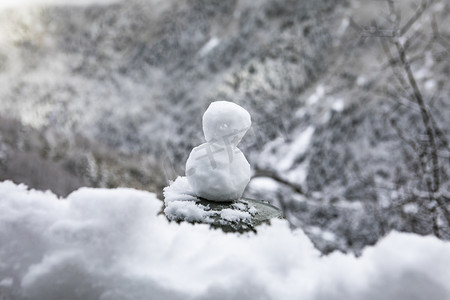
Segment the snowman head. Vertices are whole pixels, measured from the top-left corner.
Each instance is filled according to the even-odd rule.
[[[202,122],[203,124],[203,131],[207,142],[222,145],[228,145],[237,146],[237,145],[251,126],[251,118],[249,113],[242,107],[234,103],[226,101],[215,101],[217,102],[212,102],[204,114]]]

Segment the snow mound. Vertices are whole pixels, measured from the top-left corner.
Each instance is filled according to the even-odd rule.
[[[216,216],[220,212],[208,210],[210,209],[203,205],[190,201],[173,201],[168,203],[164,211],[169,220],[176,221],[185,221],[193,223],[197,222],[200,223],[213,223],[212,216]]]
[[[164,195],[165,199],[164,201],[165,207],[164,212],[168,219],[174,221],[182,221],[204,223],[209,224],[213,222],[211,216],[220,214],[217,212],[211,211],[203,205],[197,203],[199,200],[194,194],[190,185],[186,177],[177,177],[177,179],[164,189]]]
[[[450,299],[450,244],[434,238],[394,232],[373,247],[366,249],[360,258],[336,252],[323,258],[300,229],[292,231],[284,220],[274,220],[271,226],[262,226],[257,234],[226,234],[218,230],[210,230],[208,225],[170,222],[159,213],[162,203],[151,193],[129,189],[102,189],[82,188],[62,200],[48,192],[29,191],[26,186],[2,181],[0,190],[0,298],[44,300],[77,299],[125,300],[138,299],[412,299]]]

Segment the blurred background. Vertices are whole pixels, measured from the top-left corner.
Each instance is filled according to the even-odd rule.
[[[336,250],[357,253],[393,229],[450,239],[450,98],[450,3],[445,0],[426,1],[288,0],[184,0],[78,1],[31,1],[3,1],[0,5],[0,180],[9,180],[65,196],[82,186],[114,188],[124,186],[153,191],[161,197],[163,188],[184,172],[185,162],[192,148],[203,142],[200,118],[210,102],[220,100],[234,101],[252,114],[253,127],[240,145],[253,168],[253,177],[245,193],[246,197],[267,201],[282,209],[291,226],[302,228],[324,254]]]

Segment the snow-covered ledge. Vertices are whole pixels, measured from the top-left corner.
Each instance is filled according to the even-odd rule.
[[[323,256],[315,249],[306,235],[299,229],[292,231],[285,220],[274,219],[271,226],[261,225],[257,234],[249,233],[238,235],[210,229],[209,225],[169,222],[166,217],[158,214],[162,204],[154,194],[132,189],[102,189],[82,188],[62,200],[50,192],[31,191],[25,186],[8,182],[0,182],[0,295],[6,299],[31,299],[35,300],[72,299],[132,300],[145,299],[383,299],[424,299],[450,299],[450,243],[431,237],[424,237],[413,234],[392,232],[375,246],[366,248],[360,257],[339,253]]]
[[[281,218],[282,214],[279,209],[269,204],[250,199],[242,198],[230,202],[218,201],[211,201],[204,199],[198,198],[191,188],[186,177],[178,177],[173,183],[164,189],[165,207],[164,212],[170,221],[186,221],[192,223],[200,223],[209,224],[215,228],[219,228],[226,232],[242,232],[252,231],[256,232],[256,227],[264,223],[269,224],[269,221],[274,218]]]

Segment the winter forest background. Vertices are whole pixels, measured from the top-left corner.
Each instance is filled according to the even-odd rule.
[[[253,177],[245,193],[245,197],[267,201],[282,209],[291,228],[301,228],[323,254],[338,250],[359,255],[367,245],[372,245],[392,230],[435,236],[444,240],[450,240],[450,85],[450,2],[443,0],[405,1],[249,0],[223,1],[193,0],[175,1],[131,1],[55,4],[0,8],[0,180],[8,179],[41,190],[49,190],[64,197],[80,187],[130,187],[155,192],[162,200],[162,188],[184,172],[184,165],[191,149],[202,142],[201,116],[211,101],[222,100],[232,101],[246,108],[252,116],[253,127],[240,145],[253,168]]]

